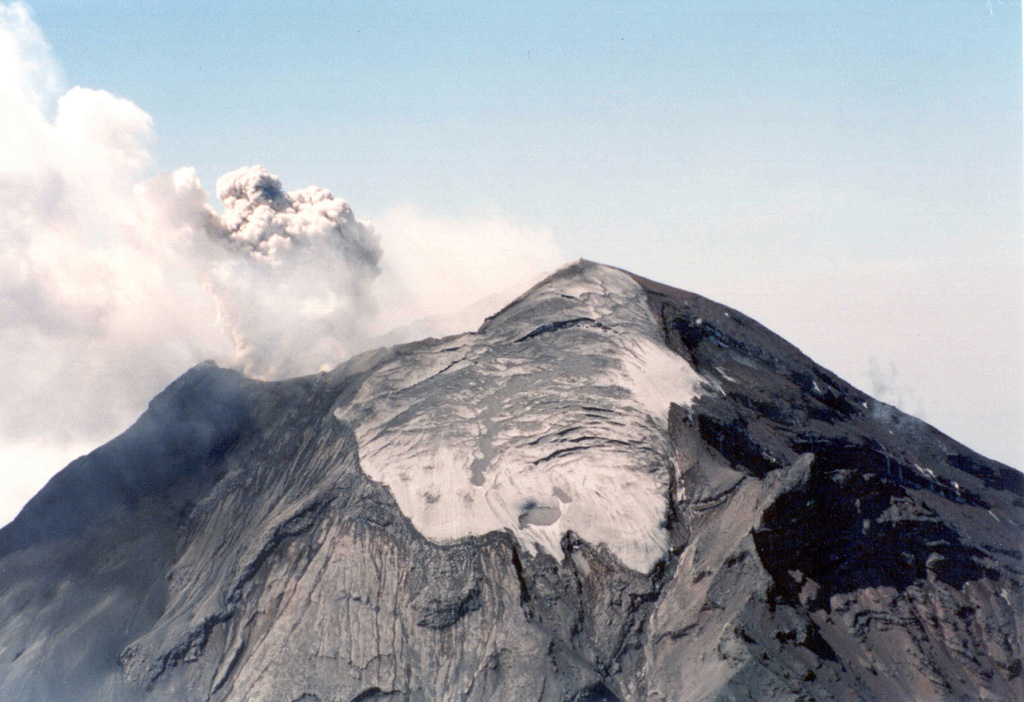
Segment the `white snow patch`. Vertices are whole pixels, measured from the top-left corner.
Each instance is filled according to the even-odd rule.
[[[697,394],[696,390],[702,380],[701,376],[682,358],[665,346],[647,339],[640,339],[632,354],[622,359],[626,374],[625,385],[653,419],[667,427],[669,406],[673,402],[682,405],[689,405]]]
[[[572,277],[558,278],[536,288],[484,325],[478,333],[420,346],[385,363],[368,378],[353,401],[335,410],[336,416],[355,430],[364,473],[389,486],[400,508],[424,536],[440,543],[499,530],[511,531],[529,552],[541,550],[561,559],[561,537],[570,530],[591,543],[603,543],[626,566],[645,573],[667,552],[668,540],[664,525],[672,454],[667,431],[669,404],[689,405],[706,381],[682,358],[663,345],[660,328],[646,304],[645,293],[631,277],[617,270],[591,264]]]
[[[933,470],[923,467],[916,463],[914,465],[915,469],[924,476],[934,481],[937,480],[936,476]]]

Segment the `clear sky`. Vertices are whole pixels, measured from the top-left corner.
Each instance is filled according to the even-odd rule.
[[[152,118],[149,175],[192,165],[208,192],[223,172],[258,162],[279,176],[288,190],[315,183],[348,200],[357,217],[377,226],[387,262],[390,230],[411,218],[425,231],[449,226],[471,232],[475,222],[539,235],[565,260],[586,257],[713,297],[752,315],[858,386],[921,416],[974,449],[1024,468],[1024,295],[1022,291],[1022,27],[1020,2],[975,0],[851,2],[797,1],[420,3],[404,2],[62,2],[28,3],[61,77],[61,91],[76,85],[100,89],[131,101]]]
[[[402,203],[452,215],[500,212],[518,222],[551,229],[568,251],[614,262],[664,278],[678,276],[683,261],[694,257],[732,267],[737,258],[797,267],[819,262],[1006,254],[1020,247],[1021,139],[1021,4],[964,0],[928,2],[805,2],[537,3],[69,2],[31,4],[70,85],[101,88],[134,101],[156,120],[156,168],[195,165],[204,184],[237,166],[261,162],[294,187],[313,183],[334,189],[364,215]]]

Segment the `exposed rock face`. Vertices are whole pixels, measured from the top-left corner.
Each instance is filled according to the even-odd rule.
[[[316,702],[362,700],[956,700],[1024,698],[1021,664],[1024,480],[1019,472],[974,454],[930,427],[857,391],[751,320],[719,304],[583,261],[561,271],[491,318],[478,332],[372,352],[319,376],[264,384],[212,366],[198,366],[168,387],[128,433],[64,469],[0,535],[0,700],[259,700]]]

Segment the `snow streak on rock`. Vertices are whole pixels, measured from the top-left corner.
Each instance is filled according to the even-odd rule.
[[[698,395],[702,379],[685,360],[667,349],[638,284],[619,270],[580,263],[545,281],[487,322],[477,333],[448,338],[395,356],[367,381],[353,402],[336,410],[336,416],[356,431],[363,471],[390,488],[402,510],[425,537],[442,542],[504,529],[512,532],[531,553],[541,549],[560,558],[562,536],[570,530],[589,542],[605,544],[625,566],[646,573],[667,551],[666,515],[671,455],[666,429],[670,402],[686,406]]]

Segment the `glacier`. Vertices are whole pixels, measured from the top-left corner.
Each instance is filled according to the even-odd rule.
[[[711,386],[682,358],[663,347],[659,326],[644,302],[644,292],[632,278],[617,269],[593,265],[578,275],[553,275],[486,322],[479,331],[412,347],[378,367],[353,400],[335,409],[335,416],[354,429],[360,448],[360,464],[368,476],[388,486],[403,512],[422,535],[442,543],[495,531],[510,531],[530,552],[542,551],[562,559],[561,538],[569,531],[594,544],[604,544],[624,565],[646,574],[668,551],[668,536],[665,525],[671,451],[667,435],[669,404],[686,405]]]

